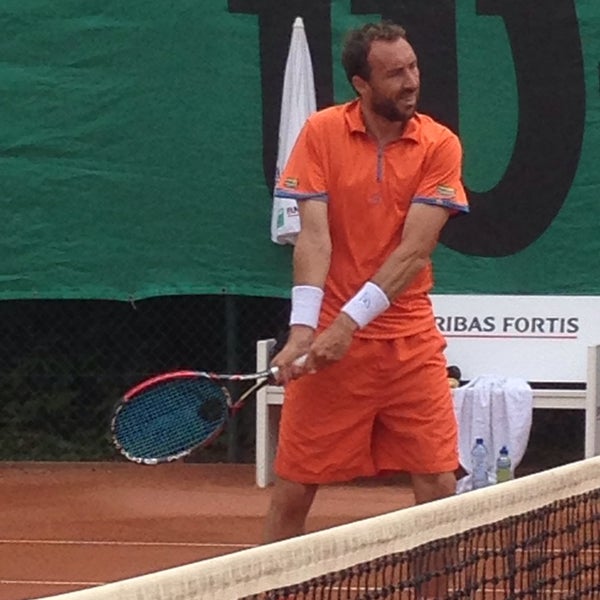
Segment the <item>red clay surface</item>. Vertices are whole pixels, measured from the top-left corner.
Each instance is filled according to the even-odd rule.
[[[99,585],[232,552],[260,543],[263,517],[268,506],[270,491],[255,486],[253,465],[205,464],[173,464],[150,467],[124,463],[0,463],[0,600],[30,600]],[[314,531],[387,512],[413,504],[413,496],[407,486],[374,483],[322,487],[319,491],[308,522],[308,530]]]

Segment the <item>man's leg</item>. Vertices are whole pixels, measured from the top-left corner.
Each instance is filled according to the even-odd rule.
[[[454,495],[456,491],[456,479],[453,471],[434,474],[411,474],[416,504],[420,504]],[[430,574],[434,571],[442,572],[447,565],[455,562],[457,558],[451,550],[446,549],[436,553],[432,552],[426,559],[427,564],[420,564],[418,560],[414,565],[416,575],[423,575]],[[448,578],[444,575],[439,575],[430,581],[419,586],[419,599],[427,600],[445,596],[448,590]]]
[[[306,519],[319,485],[297,483],[277,477],[272,492],[270,506],[265,520],[264,541],[268,543],[304,534]]]
[[[426,474],[411,474],[413,489],[416,503],[420,504],[450,496],[456,494],[456,480],[454,472],[442,472],[444,473]]]

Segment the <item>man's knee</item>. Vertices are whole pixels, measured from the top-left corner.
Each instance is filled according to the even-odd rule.
[[[300,513],[307,512],[312,504],[318,486],[313,484],[305,484],[294,482],[280,478],[276,478],[271,498],[271,504],[274,509],[285,512]]]
[[[412,474],[413,489],[415,496],[416,503],[422,503],[454,495],[456,492],[456,478],[453,472],[442,472],[444,473],[422,474]]]

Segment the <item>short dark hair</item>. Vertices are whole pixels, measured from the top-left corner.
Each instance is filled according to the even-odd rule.
[[[373,41],[394,41],[400,38],[407,39],[406,31],[403,27],[390,21],[383,21],[379,23],[368,23],[357,29],[349,31],[345,39],[342,54],[342,64],[345,70],[348,81],[352,84],[352,79],[356,74],[368,82],[371,70],[367,58]]]

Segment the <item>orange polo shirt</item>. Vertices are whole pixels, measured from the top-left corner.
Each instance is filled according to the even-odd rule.
[[[466,195],[461,181],[462,161],[462,148],[456,135],[430,117],[417,113],[409,120],[402,137],[382,147],[367,134],[360,107],[360,99],[348,103],[328,108],[311,115],[300,134],[276,188],[275,195],[292,198],[297,201],[316,200],[327,202],[332,249],[330,268],[326,279],[319,328],[328,326],[344,305],[376,272],[394,249],[399,245],[408,209],[415,202],[447,207],[451,212],[468,211]],[[433,314],[428,294],[433,285],[432,267],[429,263],[413,280],[388,309],[355,335],[367,338],[395,338],[426,330],[434,324]]]

